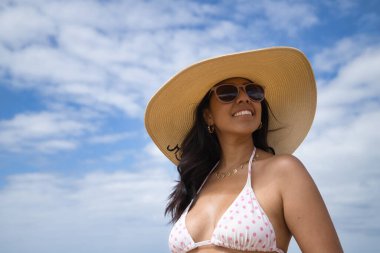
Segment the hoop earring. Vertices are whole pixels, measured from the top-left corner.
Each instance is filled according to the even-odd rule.
[[[207,129],[208,127],[208,131],[210,134],[214,133],[215,129],[214,125],[208,125]]]

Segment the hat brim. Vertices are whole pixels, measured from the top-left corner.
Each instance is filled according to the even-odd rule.
[[[316,105],[316,85],[314,75],[310,63],[302,52],[295,48],[283,47],[268,48],[226,55],[205,60],[192,65],[178,73],[162,86],[160,90],[153,96],[147,107],[145,115],[145,126],[149,135],[157,146],[174,164],[179,165],[179,148],[185,136],[193,125],[194,119],[194,110],[204,96],[214,85],[223,80],[233,77],[243,77],[265,86],[265,96],[276,120],[270,112],[269,121],[268,144],[275,149],[276,154],[292,154],[304,139],[311,127],[315,115]]]

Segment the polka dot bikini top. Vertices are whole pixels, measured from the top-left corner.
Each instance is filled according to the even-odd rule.
[[[227,209],[221,217],[216,226],[212,234],[211,239],[199,242],[194,242],[186,227],[185,220],[194,198],[190,203],[172,229],[169,238],[169,246],[172,253],[183,253],[188,252],[196,248],[207,245],[213,245],[233,249],[245,251],[252,251],[273,252],[284,253],[281,249],[277,248],[275,232],[271,223],[261,207],[256,197],[251,185],[251,170],[253,158],[255,154],[256,148],[255,148],[250,158],[248,166],[248,177],[245,186],[233,202]],[[217,167],[217,163],[204,181],[197,193],[198,194],[213,171]]]

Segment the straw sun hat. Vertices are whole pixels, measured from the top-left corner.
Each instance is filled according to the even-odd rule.
[[[316,105],[316,83],[310,64],[304,54],[297,49],[286,47],[273,47],[216,57],[199,62],[188,67],[177,74],[164,84],[162,88],[153,96],[147,107],[145,115],[145,126],[152,139],[158,147],[174,164],[178,164],[180,157],[180,145],[194,122],[194,112],[197,106],[202,99],[214,85],[223,80],[233,77],[240,77],[249,79],[265,87],[265,96],[276,119],[269,112],[269,121],[268,144],[275,149],[276,154],[292,154],[307,135],[315,115]]]

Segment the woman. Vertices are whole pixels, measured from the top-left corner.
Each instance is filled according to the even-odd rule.
[[[316,88],[315,81],[309,62],[301,52],[293,48],[275,47],[218,57],[192,65],[168,81],[152,99],[147,108],[145,121],[147,130],[153,140],[164,154],[177,165],[180,179],[170,197],[166,212],[171,214],[174,225],[169,237],[169,246],[173,252],[286,252],[292,235],[303,252],[343,252],[330,217],[316,186],[302,163],[291,155],[305,137],[310,128],[314,117],[316,105]]]

